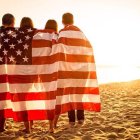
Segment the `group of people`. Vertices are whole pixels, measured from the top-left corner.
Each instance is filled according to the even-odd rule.
[[[80,125],[84,123],[84,118],[85,120],[84,113],[84,109],[81,108],[81,109],[76,108],[76,110],[72,109],[73,110],[69,109],[68,113],[69,123],[70,126],[74,126],[77,118],[78,122]],[[73,25],[74,23],[74,19],[72,14],[70,13],[64,13],[62,17],[62,22],[64,26],[64,29],[63,28],[60,32],[62,31],[67,28],[67,30],[71,30],[69,28],[69,26],[73,26],[76,32],[79,28]],[[2,19],[2,25],[0,29],[1,30],[3,30],[7,28],[16,28],[14,27],[15,23],[15,19],[13,15],[11,14],[5,14]],[[44,30],[48,29],[55,33],[56,34],[58,34],[58,38],[59,38],[58,27],[58,25],[56,21],[51,19],[46,22],[46,24]],[[26,27],[30,28],[34,28],[33,22],[31,18],[27,17],[23,17],[20,23],[20,28],[26,28]],[[53,132],[55,127],[57,127],[57,123],[59,116],[59,114],[56,114],[53,120],[49,120],[49,124],[50,124],[49,128],[49,132]],[[24,122],[25,128],[23,131],[29,133],[33,127],[33,120],[29,120]],[[5,117],[3,116],[4,117],[0,117],[0,132],[6,131],[5,130],[4,128],[5,124]],[[76,37],[76,35],[78,36],[78,34],[77,34],[76,33],[72,39],[75,39]],[[88,75],[88,77],[92,77],[93,78],[91,75]],[[81,44],[82,47],[82,45],[84,46],[86,44]],[[80,59],[80,57],[78,61],[82,61]],[[96,79],[96,76],[94,76],[94,79]],[[95,106],[94,109],[96,112]],[[67,41],[68,43],[71,41]],[[86,92],[89,92],[89,88],[88,91]],[[93,89],[92,92],[94,92]],[[98,94],[97,93],[93,93],[96,94]],[[98,109],[97,109],[98,111],[100,110]],[[88,59],[87,61],[89,61]],[[97,92],[97,88],[96,91]],[[0,101],[1,103],[1,99]]]

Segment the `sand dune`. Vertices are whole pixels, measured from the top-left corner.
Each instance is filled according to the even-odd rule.
[[[67,114],[63,114],[59,119],[58,125],[60,126],[56,129],[54,134],[49,134],[47,133],[48,125],[48,121],[36,121],[34,125],[34,128],[31,134],[26,134],[19,130],[23,129],[23,123],[15,123],[10,119],[7,120],[6,127],[6,131],[2,133],[0,133],[0,140],[25,140],[23,139],[30,140],[140,140],[140,80],[135,81],[122,83],[116,83],[100,85],[100,90],[102,105],[102,110],[100,113],[86,112],[86,117],[85,124],[82,126],[76,125],[76,126],[72,128],[68,128],[67,125],[68,123]]]

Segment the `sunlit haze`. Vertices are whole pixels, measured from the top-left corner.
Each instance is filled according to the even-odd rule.
[[[73,13],[75,21],[75,25],[79,27],[85,34],[93,45],[94,49],[95,58],[97,65],[115,65],[126,66],[126,68],[129,66],[140,66],[140,55],[139,57],[140,49],[140,0],[0,0],[1,4],[0,5],[0,19],[6,13],[11,13],[15,16],[16,20],[16,26],[19,26],[21,18],[25,16],[29,16],[33,21],[36,28],[44,28],[45,24],[48,19],[56,19],[59,25],[60,30],[63,26],[61,21],[62,13],[69,12]]]

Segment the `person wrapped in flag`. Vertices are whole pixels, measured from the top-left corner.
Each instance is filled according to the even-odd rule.
[[[84,121],[84,110],[93,111],[100,111],[100,100],[99,89],[97,81],[95,62],[93,52],[93,48],[88,40],[82,31],[77,27],[73,25],[74,23],[73,15],[70,13],[65,13],[62,18],[62,22],[64,26],[64,27],[59,33],[57,48],[58,52],[59,62],[58,75],[58,79],[56,103],[56,114],[60,114],[66,112],[68,112],[69,122],[70,125],[74,125],[77,117],[79,125],[80,123],[81,125]],[[75,115],[75,110],[77,110],[77,115]]]
[[[8,84],[6,87],[6,84],[8,81],[7,64],[6,66],[7,61],[10,62],[12,61],[12,57],[7,57],[8,52],[11,47],[14,47],[13,44],[8,44],[11,46],[7,46],[7,45],[4,47],[5,46],[3,45],[8,43],[9,39],[10,38],[5,37],[6,35],[6,33],[8,37],[14,37],[16,36],[16,32],[14,26],[15,22],[15,18],[12,14],[6,13],[2,18],[2,26],[0,28],[0,132],[6,131],[5,130],[4,128],[5,124],[5,118],[10,117],[12,117],[12,109],[7,105],[9,101],[9,103],[11,103],[10,100],[9,88]]]
[[[5,118],[13,118],[13,120],[21,122],[21,121],[26,122],[33,120],[53,120],[55,115],[56,94],[57,88],[57,71],[55,57],[51,56],[51,52],[53,44],[56,44],[57,39],[57,35],[56,31],[50,29],[42,30],[38,30],[29,27],[25,28],[15,28],[11,25],[14,25],[13,19],[9,26],[2,27],[0,31],[0,74],[0,95],[1,93],[0,100],[0,131],[4,131],[4,126]]]
[[[29,30],[27,29],[33,29],[34,27],[34,25],[32,19],[28,17],[23,17],[20,23],[20,29],[18,30],[27,30],[25,29]],[[31,129],[33,126],[33,120],[29,120],[31,121],[24,121],[25,130],[24,128],[23,132],[30,133]],[[24,37],[25,35],[26,41],[27,39],[26,35],[21,32],[21,33]],[[19,56],[21,52],[19,50]]]
[[[4,126],[5,118],[12,118],[16,121],[21,121],[26,122],[34,120],[50,120],[50,126],[49,131],[53,133],[53,121],[56,127],[57,120],[59,115],[63,113],[68,112],[69,119],[69,123],[74,126],[75,122],[75,110],[77,110],[77,115],[78,123],[81,124],[84,122],[84,110],[95,111],[100,111],[100,100],[99,91],[96,74],[95,63],[92,46],[85,36],[83,32],[77,27],[73,25],[73,15],[69,13],[65,13],[62,20],[65,27],[59,33],[59,39],[57,33],[54,28],[50,28],[54,21],[48,21],[46,25],[46,30],[37,30],[33,28],[29,27],[25,28],[14,28],[14,17],[10,16],[11,22],[6,23],[0,30],[0,91],[1,96],[0,97],[0,132],[4,131]],[[57,25],[56,23],[53,25]],[[7,15],[6,18],[7,21]]]

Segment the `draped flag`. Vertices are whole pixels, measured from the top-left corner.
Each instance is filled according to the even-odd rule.
[[[53,119],[55,114],[61,114],[74,109],[94,111],[100,111],[100,100],[99,89],[97,81],[95,63],[93,52],[93,49],[90,43],[87,39],[82,31],[76,27],[72,25],[70,25],[61,30],[59,34],[58,43],[57,40],[58,34],[51,30],[37,30],[29,28],[1,28],[0,31],[0,117],[11,118],[17,121],[39,120],[46,119]]]
[[[58,75],[58,84],[57,86],[58,88],[56,100],[56,113],[58,114],[66,112],[70,110],[78,109],[78,110],[99,111],[100,111],[100,100],[99,89],[97,81],[95,63],[93,52],[93,49],[90,43],[87,39],[84,34],[80,29],[75,26],[71,25],[69,25],[60,31],[58,41],[57,48],[59,60]]]
[[[54,67],[58,67],[56,63],[52,60],[50,55],[51,53],[52,45],[56,43],[57,38],[57,34],[50,30],[37,30],[29,28],[24,29],[6,28],[1,28],[0,33],[0,116],[7,118],[12,118],[17,121],[37,120],[46,119],[53,119],[54,115],[56,101],[57,79],[57,73]]]

